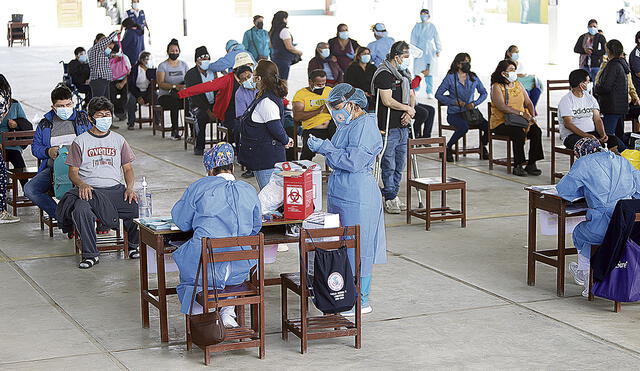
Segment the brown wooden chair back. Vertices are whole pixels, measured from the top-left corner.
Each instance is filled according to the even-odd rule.
[[[440,155],[439,157],[441,164],[441,180],[444,184],[447,178],[446,173],[446,153],[447,149],[446,144],[446,137],[440,136],[441,137],[431,138],[409,139],[407,145],[407,174],[408,180],[413,179],[413,163],[411,160],[413,155],[436,153]],[[430,145],[427,147],[423,146]]]
[[[8,146],[27,146],[32,144],[35,131],[11,131],[2,133],[2,153],[4,161],[8,163],[6,151]]]
[[[358,294],[360,290],[360,225],[355,226],[332,228],[310,229],[301,228],[300,235],[300,271],[301,287],[306,289],[307,285],[306,274],[309,264],[308,252],[313,251],[317,248],[328,250],[333,250],[338,249],[344,246],[355,249],[355,272],[353,272],[356,279]]]

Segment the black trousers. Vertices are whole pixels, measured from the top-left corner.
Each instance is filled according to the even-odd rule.
[[[114,113],[119,117],[124,116],[127,110],[128,92],[127,84],[123,84],[125,85],[121,88],[123,89],[119,89],[115,86],[118,81],[112,81],[110,84],[110,99],[114,107]]]
[[[184,101],[176,96],[169,94],[163,95],[158,98],[158,102],[165,110],[169,110],[171,119],[172,136],[178,136],[178,122],[179,110],[184,107]]]
[[[544,158],[542,143],[542,130],[536,125],[531,125],[527,132],[522,128],[501,124],[492,130],[494,134],[511,137],[512,141],[512,147],[514,155],[514,162],[516,166],[522,164],[527,161],[525,157],[524,147],[526,139],[530,140],[528,165],[533,165],[535,162]]]
[[[310,150],[307,144],[310,134],[320,139],[331,139],[336,130],[336,128],[332,121],[329,126],[323,129],[311,129],[303,130],[302,135],[303,141],[303,145],[300,158],[302,160],[312,160],[315,156],[317,154]]]
[[[413,126],[416,138],[430,138],[434,121],[435,113],[435,108],[429,105],[423,104],[417,104],[415,108],[416,114],[415,112],[414,122]]]
[[[14,169],[26,168],[26,165],[22,156],[22,155],[21,151],[17,150],[7,149],[6,152],[6,161],[11,163]],[[22,179],[20,182],[24,191],[24,187],[28,180]]]
[[[583,138],[579,135],[575,134],[571,134],[565,138],[563,143],[567,149],[573,149],[575,145],[579,140]],[[618,146],[618,138],[613,135],[608,135],[607,148],[612,148]],[[599,134],[595,131],[586,133],[596,136],[598,139]]]
[[[206,110],[199,107],[194,107],[191,111],[193,116],[196,122],[193,129],[196,139],[194,151],[200,150],[204,150],[206,137],[206,124],[212,121],[208,114]],[[212,106],[208,108],[211,110]]]

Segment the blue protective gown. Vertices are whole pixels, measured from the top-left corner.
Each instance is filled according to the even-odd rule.
[[[588,206],[586,220],[578,224],[573,232],[573,239],[574,245],[582,256],[590,258],[591,245],[602,244],[608,225],[617,202],[623,199],[637,198],[640,187],[640,173],[626,159],[611,152],[605,151],[584,156],[576,161],[569,171],[556,186],[560,197],[570,201],[584,197]]]
[[[373,170],[376,156],[381,152],[383,144],[377,124],[377,120],[374,114],[366,114],[344,125],[338,125],[337,130],[331,140],[324,140],[317,152],[325,156],[330,167],[334,170],[329,177],[327,197],[327,212],[339,214],[341,225],[346,226],[360,225],[361,243],[361,277],[370,277],[372,270],[372,265],[386,263],[386,240],[381,192],[373,175]],[[352,249],[349,249],[352,269],[354,269],[354,257]]]
[[[430,22],[420,22],[415,25],[411,33],[410,43],[423,51],[422,57],[414,59],[414,65],[413,70],[417,72],[425,70],[429,65],[433,64],[437,53],[441,52],[441,44],[437,30],[434,24]]]
[[[386,36],[369,43],[366,47],[370,49],[371,61],[375,66],[379,66],[389,53],[392,45],[395,41],[392,37]]]
[[[180,274],[180,283],[177,287],[177,293],[181,303],[181,312],[187,314],[189,310],[191,296],[201,252],[201,241],[202,237],[217,238],[255,235],[260,231],[262,222],[260,205],[255,188],[243,181],[232,181],[226,180],[220,176],[207,176],[195,182],[188,187],[181,198],[174,206],[172,210],[172,219],[181,230],[194,232],[193,237],[174,252],[173,256],[179,268]],[[236,285],[242,283],[248,279],[249,270],[256,264],[256,260],[242,260],[244,261],[224,262],[216,263],[216,287],[221,289],[228,285]],[[210,287],[213,288],[213,267],[209,267],[208,274]],[[231,251],[243,249],[239,248],[217,249],[216,252]],[[199,286],[202,283],[200,275]]]

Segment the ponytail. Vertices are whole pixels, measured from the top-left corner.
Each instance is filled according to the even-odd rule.
[[[265,91],[270,91],[278,97],[283,98],[288,94],[287,82],[279,77],[279,72],[276,64],[267,60],[260,60],[254,72],[255,75],[260,77],[262,87],[260,93],[261,96]]]

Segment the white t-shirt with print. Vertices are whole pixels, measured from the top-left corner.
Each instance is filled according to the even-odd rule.
[[[562,117],[571,117],[573,125],[585,132],[591,132],[595,131],[595,124],[593,120],[593,110],[599,110],[599,106],[597,101],[590,93],[584,93],[582,98],[577,97],[571,91],[561,98],[558,106],[559,126],[561,139],[563,140],[572,133],[570,130],[565,127]]]

